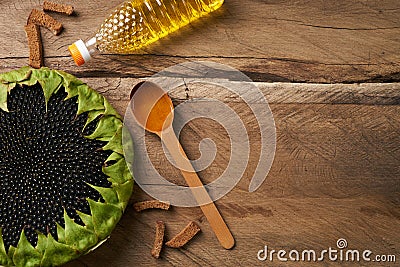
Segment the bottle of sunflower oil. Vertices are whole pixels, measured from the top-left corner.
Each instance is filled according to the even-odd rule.
[[[69,46],[69,50],[76,64],[79,66],[90,60],[92,54],[97,51],[108,53],[127,54],[132,53],[136,50],[152,43],[174,31],[207,14],[217,9],[223,4],[224,0],[130,0],[123,3],[112,12],[96,32],[95,35],[86,42],[80,40]]]

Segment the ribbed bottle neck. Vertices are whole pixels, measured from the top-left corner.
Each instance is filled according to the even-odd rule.
[[[90,54],[94,54],[96,51],[97,50],[96,45],[97,40],[96,37],[92,37],[92,38],[85,42],[85,46],[87,47],[88,51]]]

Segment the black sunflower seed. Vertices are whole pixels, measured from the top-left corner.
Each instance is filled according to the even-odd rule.
[[[77,97],[65,101],[66,94],[63,87],[49,99],[47,112],[42,88],[38,85],[23,88],[17,85],[8,96],[8,106],[9,112],[0,111],[0,225],[5,246],[8,251],[10,245],[16,246],[23,228],[27,238],[35,247],[38,238],[37,231],[46,234],[51,233],[57,240],[56,223],[64,226],[63,214],[65,209],[68,215],[78,223],[83,224],[75,210],[90,214],[90,208],[85,198],[102,201],[101,195],[86,183],[98,186],[111,186],[102,170],[103,164],[111,152],[100,150],[106,143],[100,141],[87,139],[83,136],[92,133],[96,128],[98,121],[92,122],[84,129],[88,114],[77,115]]]

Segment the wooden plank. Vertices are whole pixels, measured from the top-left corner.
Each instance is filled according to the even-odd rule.
[[[339,84],[312,84],[290,83],[272,83],[257,82],[254,83],[265,96],[269,104],[288,104],[292,103],[305,104],[353,104],[376,105],[397,105],[400,103],[399,88],[399,83],[387,83]],[[85,77],[80,79],[103,94],[113,103],[117,110],[121,115],[125,114],[129,101],[130,92],[134,85],[146,79],[126,78],[89,78]],[[173,99],[176,104],[188,99],[209,97],[229,103],[236,103],[242,101],[239,96],[234,94],[227,90],[217,91],[213,88],[205,86],[198,86],[195,84],[190,84],[188,92],[183,86],[172,90],[169,94]]]
[[[227,266],[264,266],[270,263],[257,261],[257,252],[268,245],[270,249],[302,250],[307,249],[321,250],[336,247],[336,241],[340,238],[346,238],[351,249],[370,249],[376,254],[400,254],[400,193],[399,145],[400,141],[400,97],[399,84],[322,85],[308,84],[256,83],[270,102],[277,128],[277,148],[274,163],[265,183],[255,193],[249,193],[247,189],[254,170],[258,162],[260,138],[250,111],[240,99],[234,97],[227,91],[217,93],[208,88],[189,87],[191,96],[199,97],[214,96],[237,109],[248,128],[251,145],[250,163],[241,181],[231,192],[216,203],[220,211],[233,233],[237,244],[233,250],[227,251],[220,246],[199,208],[173,208],[169,211],[152,210],[137,214],[130,205],[110,239],[96,251],[66,265],[70,267],[96,266],[100,263],[105,266],[155,265],[166,266],[176,265]],[[189,157],[194,158],[199,157],[198,144],[204,137],[216,140],[218,150],[214,164],[198,174],[204,182],[210,182],[223,172],[227,165],[226,153],[229,149],[229,139],[223,129],[208,121],[196,120],[189,123],[179,138]],[[171,237],[182,229],[191,219],[199,223],[203,232],[182,249],[164,249],[159,260],[153,259],[150,254],[155,229],[153,224],[157,219],[166,222],[167,236]],[[97,86],[121,112],[128,103],[127,99],[131,86],[138,80],[129,78],[84,78],[91,86]],[[156,136],[148,135],[150,157],[163,176],[178,184],[183,180],[178,171],[169,164],[166,158],[157,151],[161,151],[161,144]],[[337,262],[326,260],[322,263],[297,263],[289,266],[336,266]],[[150,198],[136,186],[131,202],[139,201]],[[179,88],[171,93],[177,105],[184,100],[185,91]],[[346,262],[346,266],[360,266],[360,263]],[[275,257],[275,265],[280,266]]]
[[[244,72],[256,81],[331,82],[400,81],[400,43],[397,38],[400,34],[400,18],[398,14],[400,2],[396,0],[376,1],[336,1],[329,3],[325,1],[277,1],[231,0],[226,2],[221,9],[141,51],[137,55],[125,56],[106,55],[97,57],[95,61],[82,68],[76,67],[68,55],[67,46],[79,38],[89,38],[101,23],[103,19],[120,0],[102,1],[68,1],[75,6],[77,15],[69,17],[56,14],[51,14],[64,23],[65,31],[59,36],[54,36],[48,31],[43,31],[44,47],[46,59],[44,64],[53,68],[61,68],[78,76],[143,77],[153,74],[167,67],[189,60],[210,60],[230,65]],[[40,7],[37,1],[17,1],[5,0],[0,3],[0,13],[2,17],[0,24],[0,62],[3,70],[10,70],[27,64],[28,49],[23,27],[31,9]]]

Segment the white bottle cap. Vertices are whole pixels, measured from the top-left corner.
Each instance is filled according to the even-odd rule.
[[[72,57],[77,65],[80,66],[82,65],[91,59],[91,56],[89,51],[85,44],[82,40],[79,40],[77,41],[68,47],[68,49],[70,52]]]

